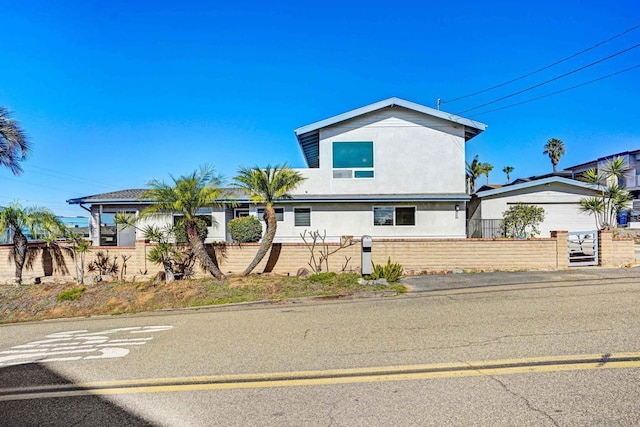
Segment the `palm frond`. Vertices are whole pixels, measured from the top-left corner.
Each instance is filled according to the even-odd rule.
[[[141,216],[160,215],[174,212],[179,213],[187,219],[192,219],[196,216],[199,209],[224,205],[230,199],[230,195],[220,188],[223,179],[209,166],[203,166],[190,174],[177,177],[170,175],[173,183],[169,184],[164,181],[155,179],[149,182],[149,189],[144,192],[142,196],[155,202],[141,212]]]
[[[4,107],[0,107],[0,165],[9,168],[14,175],[18,175],[23,171],[19,163],[25,159],[29,152],[30,148],[30,144],[26,135],[18,122],[11,118],[8,110]]]
[[[292,199],[291,193],[296,187],[302,183],[305,179],[300,173],[288,167],[286,163],[285,164],[272,166],[268,165],[264,168],[255,167],[251,168],[245,167],[240,168],[237,175],[234,179],[233,185],[246,191],[250,198],[255,203],[263,203],[270,207],[276,200]]]

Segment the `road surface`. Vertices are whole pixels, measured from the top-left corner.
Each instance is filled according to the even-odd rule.
[[[266,306],[239,306],[193,311],[172,311],[144,315],[65,320],[0,326],[0,425],[155,425],[188,426],[230,425],[391,426],[460,425],[525,426],[640,425],[640,284],[634,276],[625,278],[468,289],[442,290],[392,298]]]

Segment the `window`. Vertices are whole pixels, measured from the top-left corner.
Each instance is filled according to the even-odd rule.
[[[395,210],[395,215],[396,225],[401,226],[409,225],[410,226],[415,225],[415,207],[397,207]]]
[[[374,178],[373,141],[363,141],[343,142],[335,141],[333,144],[333,178]]]
[[[311,226],[311,208],[294,208],[294,221],[295,226],[307,226],[305,227]]]
[[[236,208],[238,209],[234,209],[234,218],[238,218],[245,217],[249,216],[249,209],[247,208]]]
[[[392,226],[394,222],[393,223],[394,207],[374,207],[373,211],[374,213],[374,225],[379,226]]]
[[[200,219],[204,221],[207,227],[211,227],[213,223],[212,219],[212,215],[208,214],[210,215],[196,215],[196,218]],[[173,225],[177,225],[180,222],[184,220],[184,216],[182,215],[174,215],[173,218]]]
[[[284,221],[284,209],[282,208],[274,208],[274,209],[276,216],[276,220],[281,222]],[[263,208],[258,208],[257,210],[257,214],[260,220],[263,220],[264,213],[265,209]]]
[[[373,207],[374,226],[411,226],[415,225],[415,207]]]
[[[101,213],[100,218],[100,246],[117,246],[117,226],[115,220],[115,213]]]

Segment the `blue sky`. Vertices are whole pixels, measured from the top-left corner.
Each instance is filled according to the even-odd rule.
[[[0,168],[0,206],[15,201],[46,206],[60,215],[86,215],[80,207],[66,205],[67,199],[115,190],[144,187],[149,180],[188,173],[205,163],[213,165],[225,178],[232,178],[239,167],[287,162],[292,167],[306,166],[292,131],[298,127],[393,96],[433,107],[440,97],[442,110],[467,117],[487,123],[489,129],[466,144],[468,160],[478,153],[480,160],[494,165],[491,183],[504,183],[503,166],[514,166],[513,178],[551,172],[550,160],[541,153],[548,138],[562,138],[568,151],[559,164],[565,167],[617,152],[640,148],[640,68],[544,99],[488,113],[484,112],[575,86],[640,64],[640,47],[536,89],[481,108],[475,107],[579,68],[640,43],[640,28],[575,58],[514,83],[472,97],[446,102],[535,71],[640,24],[640,5],[637,0],[508,2],[504,1],[431,2],[427,1],[380,2],[376,1],[271,2],[251,1],[222,2],[170,1],[0,1],[3,26],[2,65],[0,69],[0,104],[10,110],[30,137],[33,149],[20,177]]]

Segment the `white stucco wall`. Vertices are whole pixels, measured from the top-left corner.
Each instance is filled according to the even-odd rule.
[[[198,215],[212,215],[212,226],[208,227],[209,233],[205,242],[208,243],[219,241],[225,241],[226,237],[225,232],[226,226],[224,209],[220,208],[211,210],[203,209]],[[135,239],[143,239],[142,230],[148,225],[156,225],[162,227],[173,223],[172,215],[154,215],[141,218],[136,222],[135,233]],[[100,209],[98,205],[92,206],[89,229],[92,245],[99,246],[99,227]],[[136,217],[143,208],[139,205],[123,205],[115,207],[112,206],[103,208],[103,214],[111,214],[124,211],[133,212]]]
[[[305,207],[311,208],[311,225],[307,227],[296,227],[294,220],[294,206],[288,205],[276,206],[284,208],[284,220],[277,223],[276,242],[301,241],[300,234],[306,231],[318,231],[322,234],[326,231],[327,241],[338,242],[341,236],[352,236],[358,238],[365,234],[377,238],[464,238],[466,231],[464,208],[459,212],[456,219],[455,203],[387,204],[347,204],[326,205],[306,204],[295,205],[296,208]],[[415,220],[416,226],[374,226],[373,221],[373,206],[416,207]]]
[[[545,220],[540,226],[541,234],[537,237],[550,237],[550,231],[558,230],[577,231],[592,230],[596,228],[594,215],[581,212],[579,208],[579,202],[581,198],[596,195],[596,192],[586,189],[560,184],[552,184],[543,186],[538,186],[511,192],[501,195],[483,197],[481,201],[481,219],[503,219],[503,213],[511,206],[517,203],[524,203],[538,206],[545,209]]]
[[[386,194],[413,193],[417,194],[465,193],[465,147],[463,126],[454,127],[451,122],[418,113],[399,107],[392,107],[361,116],[336,125],[325,128],[320,131],[319,168],[298,170],[308,179],[296,190],[296,194],[340,195],[345,194]],[[375,178],[333,178],[333,154],[332,150],[334,141],[344,142],[353,141],[373,141]]]

